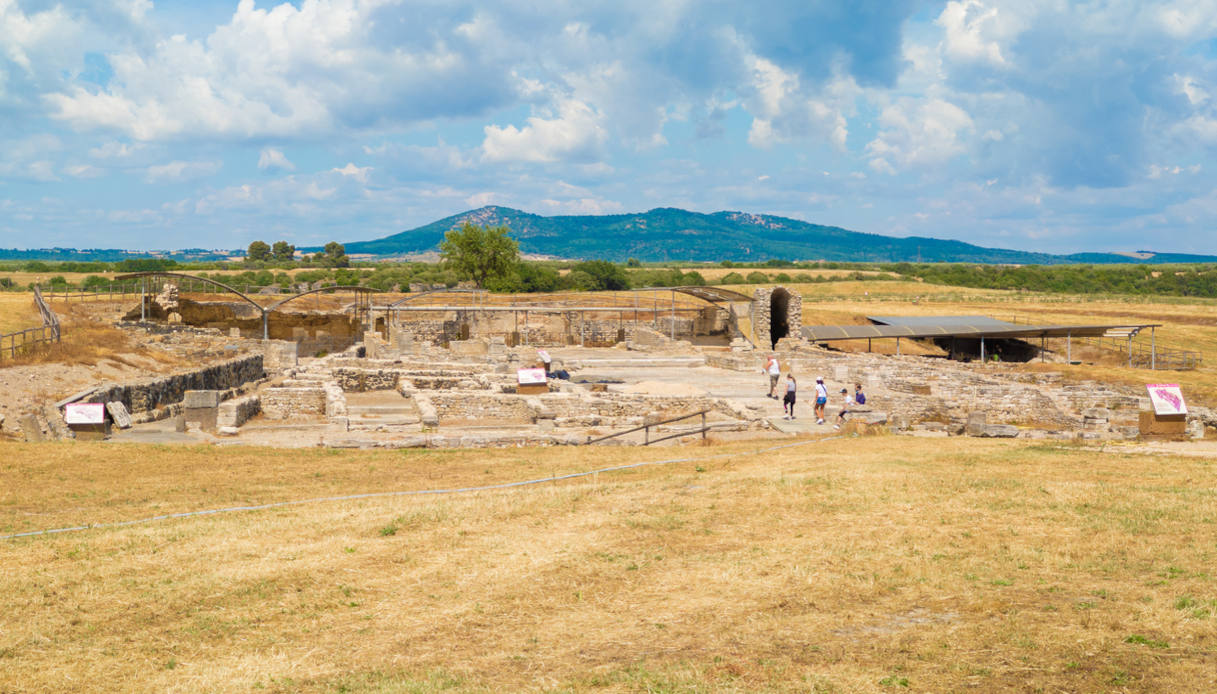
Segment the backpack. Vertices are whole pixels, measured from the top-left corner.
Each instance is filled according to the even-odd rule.
[[[866,403],[866,398],[864,394],[860,391],[855,394],[855,401],[857,405],[862,405]]]

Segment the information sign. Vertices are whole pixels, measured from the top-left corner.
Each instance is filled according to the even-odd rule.
[[[104,404],[100,403],[70,403],[65,406],[64,417],[65,422],[70,425],[77,424],[103,424],[105,420],[105,411]]]
[[[1147,384],[1147,389],[1156,415],[1179,415],[1187,413],[1186,405],[1179,384]]]
[[[547,380],[544,368],[522,368],[517,371],[518,385],[531,385],[546,384]]]

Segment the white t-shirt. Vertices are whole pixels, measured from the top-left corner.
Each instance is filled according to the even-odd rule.
[[[817,382],[816,387],[816,394],[817,398],[823,398],[827,399],[827,390],[825,386],[822,382]]]
[[[769,363],[768,374],[772,376],[780,376],[780,367],[778,359],[771,359]]]

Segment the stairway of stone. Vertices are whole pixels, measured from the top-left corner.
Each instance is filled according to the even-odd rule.
[[[417,406],[412,398],[404,397],[399,391],[377,391],[345,394],[348,420],[348,429],[352,431],[418,431],[421,424],[421,415]]]

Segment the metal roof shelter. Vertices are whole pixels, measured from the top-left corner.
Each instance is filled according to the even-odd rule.
[[[897,355],[900,348],[899,338],[920,339],[945,338],[979,339],[981,360],[985,358],[985,338],[1014,339],[1041,338],[1041,359],[1043,354],[1043,340],[1050,337],[1067,339],[1067,359],[1071,360],[1071,337],[1113,337],[1126,338],[1129,344],[1130,362],[1132,338],[1145,328],[1151,329],[1151,344],[1155,328],[1162,324],[1095,324],[1038,326],[1010,323],[982,316],[929,316],[867,317],[876,324],[868,325],[804,326],[801,330],[805,338],[813,342],[840,340],[893,338],[897,340]],[[1151,365],[1157,360],[1151,356]],[[1156,349],[1151,345],[1151,349],[1156,355]]]

